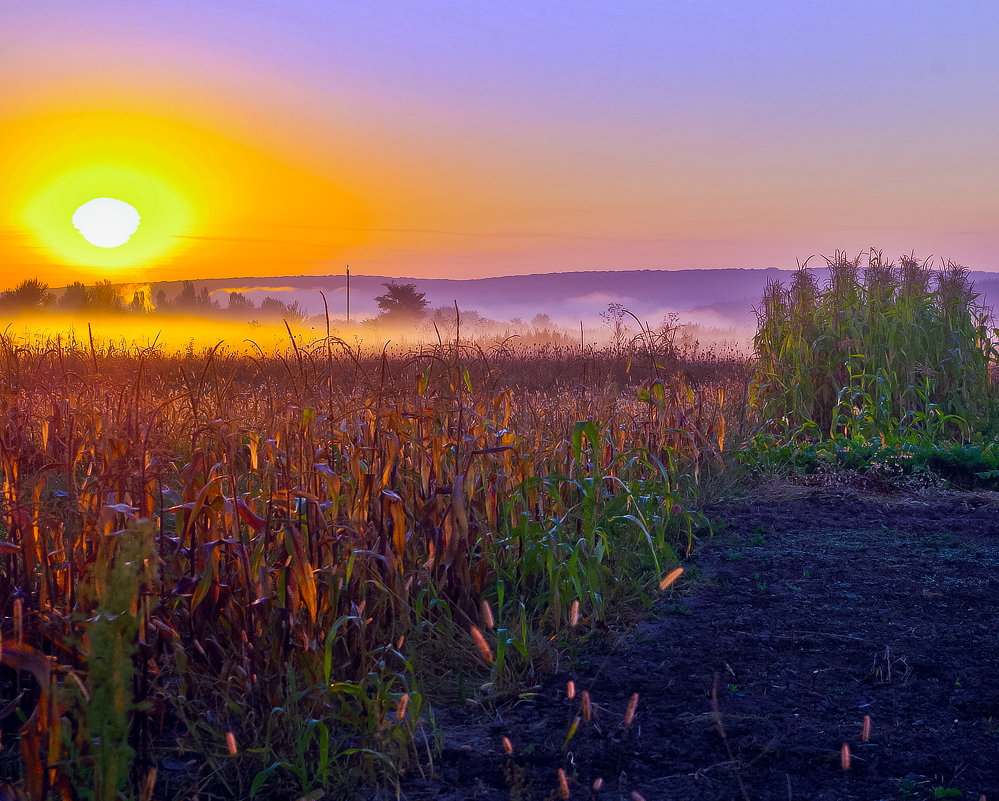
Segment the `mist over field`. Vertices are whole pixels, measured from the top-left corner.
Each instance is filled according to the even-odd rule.
[[[8,331],[36,341],[55,335],[152,345],[173,349],[212,346],[221,341],[234,350],[287,347],[289,331],[307,343],[329,335],[367,347],[400,347],[461,338],[486,342],[622,345],[648,330],[676,329],[676,342],[686,348],[719,348],[748,353],[757,327],[757,311],[768,281],[789,282],[795,271],[774,269],[747,269],[551,273],[462,280],[350,275],[350,317],[347,321],[347,283],[344,275],[229,279],[113,284],[101,282],[95,287],[107,295],[95,309],[73,308],[68,293],[84,291],[82,287],[53,289],[56,311],[41,315],[22,312],[8,319]],[[379,307],[378,299],[388,286],[407,287],[423,298],[419,315],[400,320]],[[999,278],[988,272],[968,272],[981,303],[991,309],[991,299],[999,299]],[[826,267],[809,270],[821,282],[827,280]],[[141,312],[124,315],[107,313],[109,304],[120,311]]]
[[[779,271],[726,270],[722,271],[651,271],[545,274],[467,280],[413,279],[351,275],[348,318],[348,294],[345,276],[283,276],[265,280],[215,279],[149,283],[99,281],[89,287],[80,282],[52,289],[33,279],[0,295],[0,302],[8,312],[8,332],[39,343],[57,335],[71,341],[88,339],[176,349],[202,348],[224,342],[227,348],[273,350],[287,345],[289,332],[306,342],[329,336],[367,347],[399,347],[456,339],[486,343],[549,344],[622,348],[647,333],[669,331],[669,337],[686,350],[718,347],[747,353],[755,327],[755,309],[767,281],[783,274]]]
[[[546,314],[558,325],[578,328],[579,322],[597,320],[610,304],[619,303],[644,320],[655,322],[667,313],[679,313],[686,321],[721,327],[747,326],[754,323],[753,309],[768,278],[786,280],[792,271],[772,269],[760,270],[733,269],[729,270],[638,270],[543,273],[459,280],[453,279],[398,277],[359,274],[352,269],[350,280],[351,319],[360,320],[378,315],[379,310],[374,298],[383,291],[385,282],[412,283],[425,294],[430,308],[458,304],[459,308],[496,320],[530,319],[538,314]],[[195,281],[199,291],[204,288],[224,306],[229,292],[238,292],[258,301],[269,295],[289,303],[296,302],[309,314],[324,313],[321,292],[325,293],[331,317],[344,317],[346,304],[346,278],[341,274],[325,276],[284,276],[265,279],[208,279]],[[160,282],[152,285],[153,292],[164,291],[168,296],[179,292],[182,282]]]

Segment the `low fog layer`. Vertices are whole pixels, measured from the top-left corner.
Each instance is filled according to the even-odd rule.
[[[624,347],[640,336],[665,332],[688,348],[724,348],[748,352],[756,324],[755,310],[768,280],[787,282],[793,271],[771,269],[591,272],[541,274],[472,280],[414,279],[351,275],[349,305],[346,276],[285,276],[266,279],[215,279],[147,284],[113,284],[108,280],[53,289],[32,279],[0,295],[10,330],[34,337],[99,333],[103,337],[178,348],[211,346],[222,340],[233,347],[287,346],[289,328],[304,341],[322,339],[328,333],[347,342],[379,347],[388,341],[400,346],[460,338],[485,342],[553,343],[563,345]],[[999,296],[999,280],[991,273],[970,273],[986,306],[990,295]]]

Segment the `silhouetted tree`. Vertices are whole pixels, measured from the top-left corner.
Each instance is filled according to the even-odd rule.
[[[497,324],[494,320],[483,317],[477,310],[463,309],[458,312],[454,306],[441,306],[430,311],[430,321],[438,327],[438,332],[445,333],[450,337],[456,332],[459,324],[464,335],[470,334],[481,335]]]
[[[83,308],[86,304],[87,292],[86,286],[81,282],[73,282],[67,286],[59,303],[59,308],[65,311],[77,311]]]
[[[55,296],[49,289],[49,285],[36,278],[24,280],[13,289],[0,293],[0,307],[18,310],[42,310],[55,303]]]
[[[174,304],[178,309],[189,311],[193,311],[197,304],[197,293],[193,282],[188,280],[183,282],[181,291],[175,299]]]
[[[550,315],[543,313],[538,313],[532,318],[531,325],[535,331],[546,331],[552,328],[553,324]]]
[[[93,287],[87,292],[84,308],[100,312],[123,312],[125,307],[118,289],[110,280],[106,279],[95,283]]]
[[[249,315],[256,309],[255,304],[242,293],[238,292],[230,292],[228,296],[228,312],[242,316]]]
[[[218,310],[220,307],[217,301],[212,298],[207,286],[203,286],[198,294],[196,302],[196,306],[198,309],[203,311]]]
[[[305,319],[306,314],[297,301],[289,305],[279,299],[270,296],[266,296],[261,302],[259,310],[261,316],[272,319],[281,319],[293,321],[301,321]]]
[[[402,324],[415,322],[421,320],[429,303],[426,299],[425,293],[417,291],[416,285],[411,283],[403,284],[392,282],[385,282],[386,293],[375,298],[381,312],[379,316],[383,321]]]

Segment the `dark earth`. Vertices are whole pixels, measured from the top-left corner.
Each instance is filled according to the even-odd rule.
[[[658,600],[647,619],[626,632],[582,645],[571,662],[517,702],[489,709],[475,706],[436,709],[436,723],[445,748],[424,775],[404,782],[401,797],[414,801],[469,799],[558,799],[560,767],[573,799],[892,799],[999,798],[999,494],[958,492],[931,487],[899,489],[866,481],[821,480],[756,488],[748,499],[703,508],[721,531],[698,542],[683,577]],[[568,679],[591,694],[594,713],[563,748],[581,701],[565,697]],[[640,700],[630,729],[622,724],[629,697],[637,691]],[[861,739],[864,715],[870,717],[870,740]],[[844,744],[851,754],[848,771],[841,765]],[[503,754],[502,737],[512,741],[513,755]]]

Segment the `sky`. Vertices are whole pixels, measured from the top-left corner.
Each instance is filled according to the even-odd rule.
[[[148,0],[6,0],[0,11],[0,289],[35,276],[57,287],[73,280],[151,281],[190,278],[343,273],[420,277],[463,277],[574,270],[792,266],[810,256],[868,249],[953,259],[973,269],[999,269],[999,5],[989,2],[726,1],[662,2],[404,2]],[[91,246],[72,225],[74,209],[96,196],[120,198],[137,208],[142,221],[129,243],[113,249]]]

